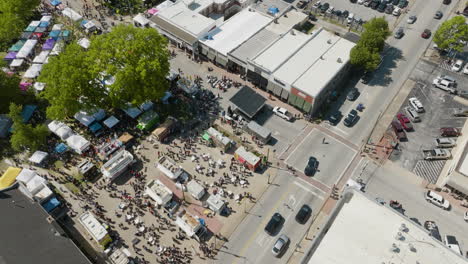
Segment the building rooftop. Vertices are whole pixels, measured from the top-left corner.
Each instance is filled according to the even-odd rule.
[[[254,64],[260,66],[269,72],[273,72],[292,56],[299,49],[309,40],[314,36],[306,34],[292,29],[284,34],[276,41],[270,46],[258,55],[254,60]]]
[[[247,8],[236,14],[225,22],[220,26],[208,32],[201,42],[205,45],[223,55],[227,57],[227,53],[231,51],[268,24],[272,19],[272,17],[256,12],[249,8]]]
[[[265,105],[266,99],[261,95],[257,93],[251,88],[247,86],[244,86],[233,96],[230,98],[230,102],[234,104],[237,108],[249,118],[253,118],[261,108]]]
[[[17,189],[13,189],[0,194],[2,201],[0,204],[1,217],[0,232],[2,238],[0,240],[0,263],[11,264],[40,263],[84,264],[91,263],[69,238],[59,235],[62,231],[47,221],[48,215],[40,205],[32,202],[28,199]]]
[[[257,56],[257,54],[272,43],[277,39],[283,34],[290,30],[293,26],[299,23],[304,20],[307,16],[301,12],[299,12],[292,10],[283,15],[275,20],[277,21],[271,21],[265,28],[261,30],[232,51],[231,50],[230,55],[244,62],[248,59],[252,59]]]
[[[107,230],[105,228],[90,212],[85,212],[87,213],[82,214],[79,219],[83,225],[87,230],[93,237],[95,240],[99,241],[104,238],[107,234]]]
[[[308,262],[310,264],[339,264],[352,263],[367,264],[396,263],[447,264],[467,264],[464,259],[435,239],[423,228],[389,207],[380,204],[368,198],[361,192],[354,190],[345,192],[344,197],[337,206],[338,210],[331,214],[336,216],[331,220],[331,226],[323,228],[328,230],[313,241],[311,256]]]

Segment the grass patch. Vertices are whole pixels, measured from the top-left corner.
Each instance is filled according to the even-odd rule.
[[[64,184],[66,188],[74,194],[78,194],[80,193],[80,189],[77,186],[70,182],[68,182]]]
[[[64,165],[62,161],[59,160],[55,162],[54,165],[55,167],[59,169],[64,167]]]

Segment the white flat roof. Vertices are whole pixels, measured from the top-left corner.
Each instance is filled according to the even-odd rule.
[[[85,212],[85,213],[81,215],[79,219],[84,226],[87,230],[93,237],[93,238],[99,242],[102,239],[107,235],[107,231],[103,225],[90,213],[89,212]]]
[[[238,46],[268,24],[272,19],[272,18],[255,11],[251,11],[247,8],[235,15],[218,27],[205,34],[210,39],[204,38],[200,42],[212,49],[225,56],[232,50]]]
[[[313,97],[317,96],[324,87],[332,80],[336,73],[340,71],[347,63],[349,61],[351,49],[355,46],[355,44],[343,38],[339,38],[327,52],[322,57],[317,59],[315,63],[297,80],[293,84],[293,86]]]
[[[286,33],[269,47],[259,54],[257,56],[254,60],[254,63],[262,67],[270,72],[274,72],[283,63],[289,58],[303,45],[310,39],[312,38],[312,35],[305,34],[301,32],[292,29]]]
[[[172,23],[182,29],[196,36],[215,25],[215,21],[189,9],[183,1],[181,1],[176,3],[161,10],[157,15],[158,16]]]
[[[438,264],[466,264],[465,260],[428,234],[424,229],[402,215],[386,206],[381,205],[371,200],[358,191],[353,191],[353,196],[349,202],[345,202],[333,222],[313,253],[308,263],[315,264],[360,263],[358,264],[405,263]],[[391,250],[393,243],[399,250],[398,254]],[[403,223],[407,228],[407,232],[399,230]],[[396,239],[399,231],[403,237],[403,240]],[[411,251],[411,245],[415,250]]]

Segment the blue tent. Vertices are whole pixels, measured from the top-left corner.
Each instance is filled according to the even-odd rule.
[[[65,143],[60,143],[58,144],[57,144],[55,148],[55,152],[56,152],[60,154],[64,152],[68,149],[67,145],[63,144]]]
[[[47,28],[48,27],[50,23],[47,21],[41,21],[39,25],[39,27]]]
[[[57,6],[61,4],[62,2],[58,0],[51,0],[50,2],[52,6]]]
[[[279,9],[277,7],[273,7],[273,6],[269,8],[268,9],[268,13],[275,15],[275,14],[279,13]]]
[[[89,128],[93,134],[94,133],[95,133],[102,129],[102,125],[100,123],[96,122],[92,124]]]
[[[50,212],[61,204],[59,200],[54,196],[46,202],[42,204],[42,207],[48,212]]]
[[[57,40],[60,34],[60,30],[53,30],[55,31],[51,31],[49,34],[49,36],[55,40]]]
[[[22,110],[22,111],[21,115],[23,119],[23,122],[26,123],[29,121],[37,107],[36,105],[25,105]]]

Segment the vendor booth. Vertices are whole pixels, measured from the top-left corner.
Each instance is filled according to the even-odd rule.
[[[149,110],[139,117],[138,120],[137,128],[141,130],[148,130],[154,127],[159,121],[159,115],[155,112],[153,110]]]
[[[72,149],[79,154],[81,154],[87,150],[91,145],[89,141],[84,138],[84,137],[80,135],[75,134],[73,135],[72,135],[66,139],[67,145]]]
[[[41,64],[32,64],[28,70],[24,73],[23,77],[29,79],[34,79],[38,77],[42,69],[43,65]]]
[[[122,142],[121,142],[117,139],[112,139],[112,140],[105,142],[96,148],[98,155],[99,159],[100,159],[103,161],[105,161],[110,157],[118,150],[123,146]]]
[[[133,155],[129,152],[125,150],[122,150],[117,153],[108,161],[101,167],[101,171],[105,178],[110,181],[114,180],[116,178],[126,171],[129,166],[133,163]]]
[[[187,190],[195,199],[199,200],[204,196],[206,192],[204,187],[196,181],[195,180],[191,180],[191,181],[187,183]]]
[[[152,137],[156,140],[161,142],[174,131],[176,124],[177,120],[174,118],[170,116],[169,116],[163,124],[162,124],[152,132]]]
[[[72,9],[67,7],[62,10],[62,15],[63,15],[67,17],[76,22],[82,19],[82,16],[78,13]]]
[[[176,216],[176,224],[190,237],[196,238],[197,239],[201,237],[206,231],[206,227],[201,224],[203,223],[200,223],[204,220],[199,218],[200,217],[190,215],[188,212],[181,212],[181,215]]]
[[[123,109],[122,109],[127,115],[133,119],[137,118],[142,112],[138,107],[128,106],[127,108]]]
[[[26,196],[32,200],[36,201],[41,202],[49,198],[53,193],[51,189],[47,186],[48,182],[44,178],[40,176],[35,172],[31,170],[27,169],[23,169],[19,175],[18,174],[17,180],[19,184],[19,190]]]
[[[51,51],[41,51],[41,53],[34,58],[33,63],[38,64],[44,64],[50,52]]]
[[[261,159],[259,157],[252,153],[247,151],[244,147],[239,147],[235,152],[234,157],[248,168],[253,171],[254,171],[259,167]]]
[[[106,229],[104,225],[99,222],[94,215],[89,212],[87,212],[82,214],[79,218],[79,220],[84,227],[91,236],[98,244],[104,248],[109,244],[112,240]]]
[[[133,22],[134,26],[139,27],[148,27],[150,22],[144,15],[144,14],[139,13],[141,14],[137,14],[134,18],[133,16]]]
[[[18,52],[16,56],[16,58],[21,59],[23,59],[34,56],[33,55],[34,49],[38,41],[29,39],[29,40],[26,41],[22,47]]]
[[[37,151],[33,153],[33,155],[27,160],[30,162],[37,165],[44,165],[45,161],[47,160],[48,154],[49,153],[41,151]]]
[[[200,88],[199,87],[196,83],[184,77],[181,77],[177,82],[177,87],[189,95],[193,95],[197,92],[198,92]]]
[[[73,135],[73,131],[70,127],[65,124],[61,122],[55,120],[48,124],[48,126],[49,130],[60,138],[60,139],[65,140],[72,135]]]
[[[112,128],[117,125],[120,121],[114,116],[110,116],[110,117],[103,121],[104,125],[109,128]]]
[[[229,138],[223,135],[223,134],[212,127],[211,127],[205,132],[208,134],[215,145],[221,148],[225,151],[226,151],[232,147],[233,143],[233,141]]]
[[[90,47],[90,43],[91,44],[89,39],[85,38],[82,38],[77,41],[78,45],[84,48],[84,49],[88,49]]]
[[[168,202],[172,200],[173,196],[173,194],[171,190],[160,181],[158,180],[152,180],[146,185],[144,195],[151,197],[155,202],[159,205],[165,206]]]
[[[265,144],[266,143],[271,139],[271,131],[265,127],[261,126],[257,123],[254,121],[250,121],[245,128],[246,131],[260,141]]]
[[[220,213],[225,209],[226,205],[226,204],[219,195],[212,195],[214,194],[210,195],[206,201],[207,204],[210,209],[219,214]]]

